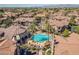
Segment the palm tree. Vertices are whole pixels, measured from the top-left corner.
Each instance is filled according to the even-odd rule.
[[[29,29],[32,33],[33,35],[36,30],[36,26],[37,27],[34,21],[29,28],[28,31]]]
[[[70,20],[69,25],[71,26],[75,25],[76,21],[75,20],[76,16],[72,16]]]
[[[49,33],[53,33],[50,35],[53,36],[54,39],[54,30],[50,24],[49,25],[48,21],[45,22],[46,26],[44,27],[46,27],[46,31],[47,31],[49,37]],[[55,47],[54,42],[55,41],[51,39],[50,41],[51,43],[51,54],[54,54]],[[53,49],[53,53],[52,51]]]

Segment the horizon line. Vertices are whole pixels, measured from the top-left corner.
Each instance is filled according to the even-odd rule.
[[[14,8],[19,7],[17,8],[22,7],[31,7],[35,8],[33,7],[38,8],[36,7],[40,8],[39,7],[45,8],[43,7],[48,8],[56,8],[54,7],[59,8],[57,7],[62,8],[66,8],[64,7],[71,8],[79,8],[79,4],[0,4],[0,8],[11,7],[16,7]]]

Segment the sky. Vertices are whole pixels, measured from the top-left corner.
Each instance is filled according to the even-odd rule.
[[[0,4],[0,7],[39,7],[46,6],[48,4]]]
[[[56,8],[61,7],[75,7],[79,8],[79,4],[0,4],[0,7],[44,7],[51,8],[58,7]]]

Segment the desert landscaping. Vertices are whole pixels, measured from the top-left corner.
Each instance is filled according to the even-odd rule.
[[[78,47],[79,43],[79,8],[0,8],[0,55],[79,55],[79,45]]]

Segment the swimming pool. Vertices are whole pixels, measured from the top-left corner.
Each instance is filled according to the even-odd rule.
[[[32,40],[33,40],[37,42],[42,43],[43,42],[51,39],[51,36],[43,34],[37,34],[32,36]]]

